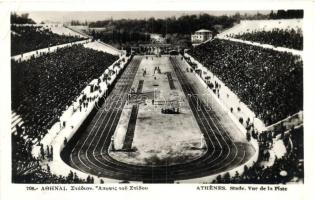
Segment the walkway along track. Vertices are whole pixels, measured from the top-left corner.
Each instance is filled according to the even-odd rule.
[[[132,106],[131,114],[130,117],[126,133],[124,143],[122,148],[125,150],[131,150],[132,146],[133,139],[134,137],[134,133],[136,125],[137,118],[139,109],[139,106],[136,102],[136,104]],[[137,91],[137,95],[141,93],[142,91],[144,80],[139,80]]]
[[[176,89],[174,83],[172,76],[173,75],[169,72],[166,72],[166,73],[168,80],[171,91],[172,90]]]
[[[133,141],[134,135],[136,124],[137,118],[139,107],[139,106],[140,105],[136,104],[132,106],[131,114],[130,117],[126,133],[124,143],[122,149],[125,150],[130,151],[132,147],[132,143]]]
[[[206,144],[208,148],[207,152],[201,157],[188,163],[178,164],[168,166],[166,162],[164,166],[139,166],[120,162],[109,156],[108,150],[111,142],[111,138],[114,133],[129,91],[141,61],[142,57],[137,56],[131,61],[111,92],[102,108],[97,111],[95,115],[89,118],[82,126],[76,135],[63,152],[63,158],[69,165],[81,171],[98,176],[122,180],[165,183],[179,180],[202,177],[222,172],[236,167],[246,162],[250,156],[246,150],[249,144],[241,143],[235,143],[220,123],[219,119],[214,112],[209,109],[196,95],[192,99],[190,94],[195,94],[195,90],[180,67],[180,64],[177,57],[169,58],[174,69],[175,73],[186,96],[195,118],[205,139]]]

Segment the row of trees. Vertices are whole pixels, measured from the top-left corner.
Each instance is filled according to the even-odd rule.
[[[101,27],[110,27],[117,30],[127,30],[130,32],[145,32],[163,34],[171,33],[186,34],[190,34],[197,30],[202,28],[212,30],[214,30],[215,25],[220,25],[224,28],[231,27],[236,21],[236,15],[230,16],[222,15],[224,16],[214,16],[207,14],[201,14],[199,15],[185,15],[178,18],[174,17],[170,17],[165,19],[156,19],[152,17],[148,19],[138,19],[128,20],[124,19],[116,20],[105,20],[93,22],[92,21],[89,25],[90,28]]]
[[[29,15],[28,13],[24,13],[20,15],[16,14],[18,13],[13,12],[12,14],[11,12],[11,24],[35,24],[35,21],[30,18],[29,19]]]
[[[279,10],[276,12],[271,11],[270,16],[269,14],[269,19],[286,19],[299,18],[303,18],[304,14],[303,10]]]
[[[303,18],[304,14],[303,10],[279,10],[275,12],[272,11],[268,14],[262,14],[258,12],[256,14],[250,15],[247,14],[241,15],[237,12],[235,15],[229,16],[224,15],[222,16],[214,16],[206,14],[194,15],[185,15],[178,18],[174,17],[170,17],[165,19],[156,19],[152,17],[147,20],[143,19],[139,20],[125,20],[127,19],[115,20],[112,19],[108,20],[104,20],[93,22],[87,22],[86,20],[82,22],[78,20],[73,20],[69,23],[72,25],[89,25],[89,27],[104,27],[113,25],[117,28],[122,29],[144,31],[164,34],[165,32],[174,33],[191,33],[195,30],[201,28],[213,29],[213,25],[220,24],[224,27],[228,27],[232,25],[236,21],[243,19],[282,19]],[[23,13],[20,15],[12,11],[11,16],[11,23],[20,24],[35,24],[34,20],[30,19],[28,13]]]
[[[114,30],[110,32],[104,31],[100,31],[102,32],[92,30],[87,34],[90,34],[93,38],[102,40],[103,41],[107,43],[125,43],[129,42],[133,43],[138,42],[146,42],[150,41],[150,35],[148,34],[143,33],[139,32],[132,32],[125,30]]]
[[[82,26],[80,25],[85,26],[89,25],[88,24],[88,21],[86,20],[83,22],[82,22],[78,20],[71,20],[70,23],[71,26]]]
[[[152,17],[148,19],[136,19],[128,20],[124,19],[118,20],[107,20],[92,22],[88,25],[91,29],[86,33],[97,39],[98,39],[115,46],[118,48],[124,48],[128,46],[138,46],[138,44],[150,42],[150,33],[160,34],[166,38],[166,43],[170,43],[174,45],[179,45],[185,48],[190,48],[190,34],[199,29],[207,29],[211,30],[215,33],[222,29],[232,27],[235,22],[240,18],[236,15],[230,16],[214,16],[206,14],[201,14],[199,15],[185,15],[178,18],[172,17],[164,19],[156,19]],[[101,27],[105,29],[101,31],[92,29],[95,28],[99,28]]]
[[[276,11],[271,11],[270,13],[264,14],[258,12],[254,14],[250,14],[244,13],[246,14],[241,15],[238,13],[235,14],[235,18],[239,20],[259,20],[278,19],[290,19],[299,18],[303,18],[304,14],[303,10],[278,10]]]
[[[270,13],[264,14],[258,12],[255,14],[243,14],[241,15],[238,11],[236,14],[229,16],[225,15],[219,16],[215,16],[204,13],[199,15],[184,15],[178,18],[174,17],[169,17],[165,19],[156,19],[152,17],[148,19],[125,19],[115,20],[111,19],[98,21],[89,23],[89,27],[93,28],[98,27],[110,27],[114,29],[120,29],[132,31],[145,32],[164,34],[169,33],[190,34],[199,29],[202,28],[213,30],[215,30],[215,25],[220,25],[224,28],[232,27],[233,23],[238,22],[241,20],[249,20],[272,19],[282,19],[303,18],[304,10],[280,10],[276,11],[271,11]]]
[[[40,151],[41,159],[45,159],[45,157],[50,161],[54,160],[53,159],[53,148],[54,147],[50,146],[50,149],[48,145],[46,146],[46,150],[45,152],[43,144],[41,144]]]

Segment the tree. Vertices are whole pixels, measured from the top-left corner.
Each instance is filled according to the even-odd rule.
[[[233,17],[236,22],[236,23],[240,23],[241,17],[240,13],[238,12],[237,11]]]
[[[45,158],[45,154],[44,149],[42,144],[41,143],[40,152],[41,158],[44,159]]]
[[[47,163],[47,169],[48,173],[52,172],[50,171],[50,167]]]
[[[27,146],[26,147],[29,159],[30,158],[32,158],[32,152],[31,154],[32,150],[32,142],[28,141],[30,142],[27,142]]]
[[[269,16],[270,19],[275,19],[276,16],[274,12],[272,10]]]
[[[246,164],[244,167],[244,173],[247,173],[248,169],[248,166]]]
[[[50,158],[50,152],[48,144],[46,147],[47,158]]]
[[[218,175],[216,179],[217,183],[222,183],[222,179],[221,175]]]
[[[73,179],[75,183],[79,183],[79,179],[75,171],[74,176],[74,178]]]
[[[50,156],[52,162],[53,160],[53,146],[51,145],[50,151],[51,155]]]
[[[224,182],[227,183],[230,181],[230,176],[229,172],[226,172],[223,177]]]
[[[240,176],[238,171],[236,171],[235,176],[234,174],[233,180],[236,184],[237,183],[240,181]]]
[[[74,175],[72,171],[70,169],[69,175],[68,173],[67,180],[70,182],[72,182],[74,178]]]
[[[11,14],[11,24],[35,24],[35,23],[31,18],[30,20],[29,15],[28,13],[24,13],[20,15],[19,15],[14,12],[12,13]]]

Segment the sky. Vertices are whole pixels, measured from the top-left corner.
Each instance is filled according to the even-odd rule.
[[[63,23],[64,22],[68,22],[72,20],[86,21],[92,21],[103,20],[112,18],[113,19],[143,19],[152,17],[159,18],[165,18],[174,16],[179,17],[186,14],[195,14],[206,13],[217,16],[222,15],[232,15],[238,12],[242,14],[246,13],[250,14],[254,14],[258,12],[265,14],[271,12],[264,10],[260,11],[254,10],[253,11],[104,11],[100,11],[90,12],[92,11],[84,12],[67,12],[35,11],[29,12],[25,11],[21,12],[17,12],[18,14],[25,13],[29,13],[29,17],[33,19],[35,22],[39,23],[42,21],[59,22]]]

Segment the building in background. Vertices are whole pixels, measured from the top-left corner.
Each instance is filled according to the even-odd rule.
[[[191,36],[191,41],[193,45],[195,45],[206,41],[212,38],[213,36],[213,35],[212,31],[204,29],[201,29],[197,31],[192,35]]]
[[[150,34],[150,39],[152,43],[160,43],[161,44],[166,43],[166,39],[161,35],[163,34]]]

